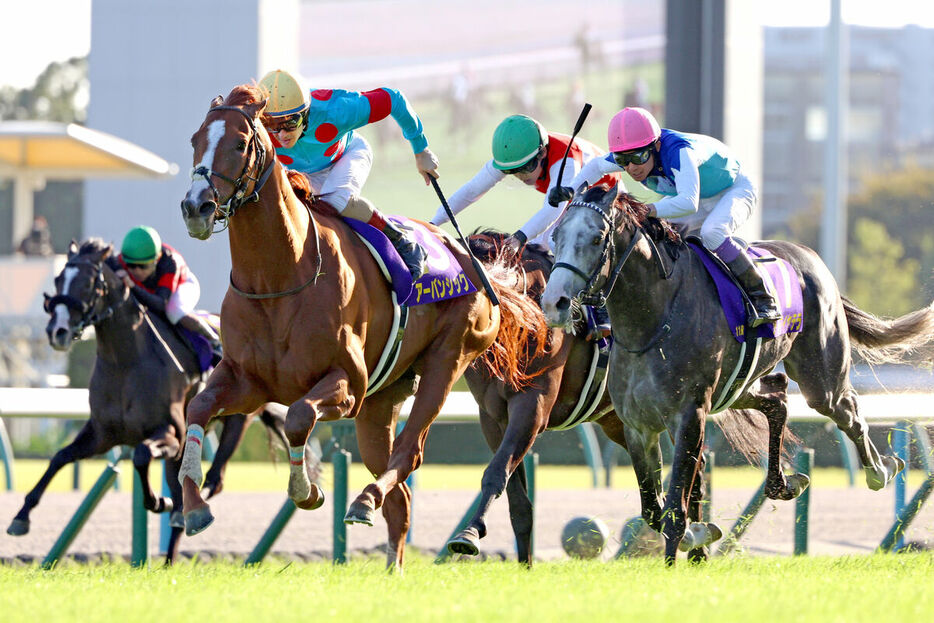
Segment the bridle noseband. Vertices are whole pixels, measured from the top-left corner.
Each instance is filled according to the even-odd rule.
[[[202,179],[206,181],[218,206],[217,211],[216,221],[224,224],[215,233],[227,228],[229,220],[242,205],[258,200],[260,191],[272,173],[274,161],[266,167],[266,152],[262,147],[253,118],[239,106],[219,105],[210,109],[207,114],[217,111],[228,110],[235,111],[241,114],[246,118],[252,134],[250,140],[250,152],[244,162],[243,168],[236,180],[202,165],[191,169],[191,180]],[[233,185],[233,191],[226,202],[221,203],[219,193],[211,177],[217,177]],[[251,160],[256,163],[255,171],[260,173],[249,174]],[[253,182],[253,191],[247,196],[246,189],[249,182]],[[255,158],[250,157],[255,153]]]

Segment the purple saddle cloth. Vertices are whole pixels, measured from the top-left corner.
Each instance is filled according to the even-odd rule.
[[[189,330],[180,325],[176,325],[176,330],[185,338],[196,354],[199,363],[200,371],[203,373],[212,368],[213,350],[211,344],[203,335]],[[219,329],[219,320],[217,316],[206,311],[196,309],[193,313],[204,318],[217,332]]]
[[[426,251],[428,272],[413,283],[411,274],[394,247],[384,234],[369,224],[350,218],[343,219],[353,230],[369,243],[379,256],[390,276],[390,282],[399,303],[408,306],[427,304],[458,297],[478,290],[464,273],[461,266],[446,245],[421,224],[404,217],[390,216],[392,221],[412,230],[411,234],[417,243]]]
[[[803,324],[803,298],[797,274],[791,265],[786,261],[773,255],[764,249],[751,246],[745,250],[761,273],[768,273],[764,278],[767,286],[776,298],[783,317],[774,323],[761,325],[755,329],[755,337],[770,338],[801,331]],[[738,287],[724,271],[720,264],[709,256],[709,252],[700,245],[688,241],[689,246],[700,258],[715,282],[719,296],[721,305],[732,333],[738,342],[744,342],[746,329],[746,309],[742,294]],[[760,258],[775,258],[768,261],[756,262]]]

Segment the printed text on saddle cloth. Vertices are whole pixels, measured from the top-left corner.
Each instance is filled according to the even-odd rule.
[[[420,223],[398,216],[390,216],[391,221],[411,229],[413,238],[426,251],[428,272],[413,284],[410,273],[387,238],[372,226],[353,219],[345,219],[349,226],[371,245],[377,252],[390,273],[393,288],[400,303],[410,306],[432,303],[465,295],[478,290],[464,273],[461,266],[451,252],[439,239]]]

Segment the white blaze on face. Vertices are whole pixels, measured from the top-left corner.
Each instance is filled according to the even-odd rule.
[[[62,329],[69,330],[69,321],[70,317],[68,307],[62,303],[58,303],[53,310],[53,317],[52,332]],[[72,282],[80,270],[76,267],[66,267],[63,272],[63,283],[61,293],[68,293]]]
[[[564,319],[559,317],[559,313],[556,307],[557,302],[563,297],[573,298],[585,284],[579,276],[566,268],[558,267],[552,271],[542,296],[542,307],[549,322],[563,323]],[[593,236],[587,218],[565,219],[561,224],[561,240],[556,244],[555,253],[555,263],[562,262],[575,266],[586,271],[590,265],[585,258],[579,257],[575,250],[583,246],[574,243],[581,240],[587,240]]]
[[[210,123],[207,132],[207,147],[202,156],[201,160],[194,168],[204,167],[208,170],[213,170],[213,163],[217,147],[221,139],[225,133],[225,123],[223,119],[219,119]],[[204,176],[193,174],[189,194],[199,194],[206,190],[210,189],[208,181]]]

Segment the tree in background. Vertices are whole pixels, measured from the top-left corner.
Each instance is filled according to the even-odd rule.
[[[848,234],[850,242],[848,253],[850,272],[848,290],[854,293],[854,300],[866,309],[879,313],[894,315],[929,304],[934,294],[934,196],[934,172],[914,165],[902,169],[865,177],[862,191],[851,197],[848,203]],[[856,298],[855,291],[872,292],[872,285],[858,284],[854,280],[869,280],[886,284],[899,282],[902,272],[912,275],[912,284],[898,296],[894,290],[870,296],[864,300]],[[874,221],[881,229],[869,227],[863,220]],[[891,241],[892,249],[884,250],[886,241]],[[877,267],[869,266],[873,261],[877,261]]]
[[[0,120],[36,120],[83,123],[86,119],[89,99],[89,83],[87,75],[87,57],[76,57],[63,62],[53,62],[40,74],[33,87],[20,90],[9,86],[0,86]]]
[[[33,120],[83,124],[87,117],[87,108],[89,100],[89,84],[87,76],[87,57],[78,57],[62,62],[53,62],[39,75],[33,87],[19,90],[9,86],[0,86],[0,121],[21,120]],[[50,180],[44,189],[35,194],[35,215],[44,217],[50,225],[53,248],[61,253],[66,250],[71,239],[81,237],[81,214],[83,203],[83,183],[79,181],[62,181]],[[13,189],[10,180],[0,179],[0,222],[9,222],[12,205]],[[0,236],[0,254],[7,254],[14,251],[9,240]]]

